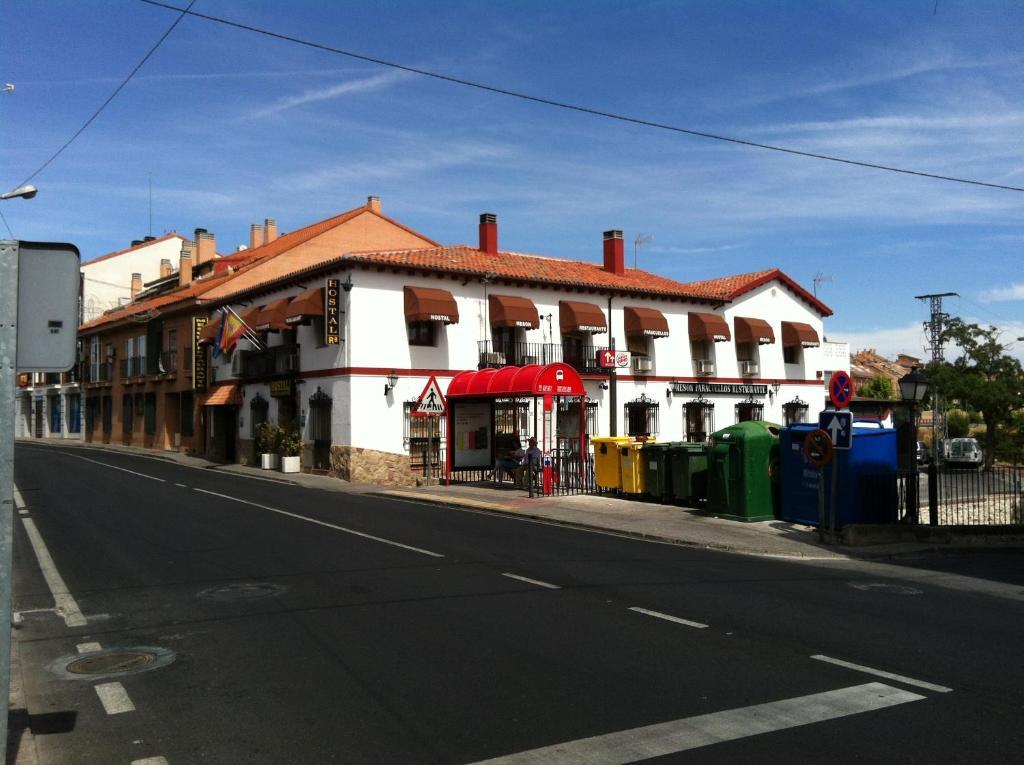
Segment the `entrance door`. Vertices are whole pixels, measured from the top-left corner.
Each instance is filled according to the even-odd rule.
[[[236,453],[237,421],[237,408],[232,406],[219,407],[217,408],[223,411],[223,424],[222,437],[224,441],[223,450],[225,461],[229,463],[235,463],[237,457]]]
[[[36,438],[42,438],[44,433],[44,412],[43,399],[38,397],[35,402],[34,434]]]
[[[317,391],[309,400],[310,421],[309,426],[309,436],[313,441],[313,469],[326,471],[331,469],[331,445],[332,437],[331,430],[332,408],[332,399],[318,387]]]

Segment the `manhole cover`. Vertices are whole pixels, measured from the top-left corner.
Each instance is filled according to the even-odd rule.
[[[59,675],[69,679],[91,679],[144,672],[165,666],[175,661],[175,654],[167,649],[155,647],[129,647],[107,649],[83,654],[61,657],[50,664],[50,670]]]
[[[903,595],[919,595],[923,594],[923,590],[909,586],[885,583],[873,583],[851,582],[847,584],[851,587],[863,591],[882,592]]]
[[[252,600],[279,595],[286,590],[285,586],[268,583],[235,583],[231,584],[210,588],[197,593],[200,598],[217,601]]]
[[[155,663],[157,658],[154,653],[141,651],[112,651],[94,655],[86,656],[71,662],[67,666],[68,671],[77,674],[91,674],[126,673],[139,670]]]

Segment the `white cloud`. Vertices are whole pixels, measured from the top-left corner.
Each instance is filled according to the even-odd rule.
[[[913,356],[926,357],[924,333],[921,322],[913,322],[902,326],[849,332],[826,325],[825,334],[830,341],[848,342],[851,354],[862,350],[871,349],[888,358],[894,358],[901,353]]]
[[[1024,283],[1015,283],[1006,287],[990,289],[981,294],[981,299],[986,302],[1000,302],[1024,300]]]
[[[298,95],[285,97],[264,108],[255,110],[249,114],[249,118],[262,117],[278,113],[303,105],[332,100],[341,96],[357,93],[378,90],[392,86],[413,75],[399,71],[389,71],[374,76],[358,79],[350,80],[327,87],[308,90]]]

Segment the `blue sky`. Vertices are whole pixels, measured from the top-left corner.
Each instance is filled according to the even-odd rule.
[[[474,243],[479,212],[498,213],[502,249],[599,261],[602,230],[621,227],[629,244],[642,232],[654,238],[640,249],[639,266],[685,281],[778,266],[809,288],[816,273],[833,277],[818,293],[834,310],[825,334],[888,353],[922,353],[925,308],[913,295],[957,290],[947,311],[1004,329],[1007,340],[1024,334],[1024,193],[960,185],[794,157],[604,120],[435,81],[187,17],[94,124],[36,180],[38,197],[1,203],[15,237],[76,242],[86,259],[120,248],[149,231],[149,177],[153,179],[153,234],[203,227],[215,232],[221,253],[247,241],[249,224],[273,216],[285,232],[358,205],[371,193],[383,197],[384,212],[444,243]],[[1024,6],[1017,2],[907,0],[880,2],[272,2],[197,0],[194,10],[306,39],[513,90],[707,132],[940,174],[1024,187]],[[0,187],[14,188],[78,128],[170,25],[177,14],[133,0],[82,2],[6,1],[0,81],[16,83],[16,92],[1,95]]]

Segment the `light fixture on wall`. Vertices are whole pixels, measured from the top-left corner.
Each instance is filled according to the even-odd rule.
[[[672,397],[672,388],[667,386],[666,391],[666,398],[670,401]]]
[[[602,390],[608,390],[609,388],[609,383],[604,381],[603,381],[599,383],[599,388]]]
[[[778,395],[780,388],[780,383],[777,381],[771,383],[771,387],[769,392],[771,401]]]
[[[397,372],[393,368],[386,378],[385,391],[385,396],[386,396],[393,391],[397,384],[398,378]]]

